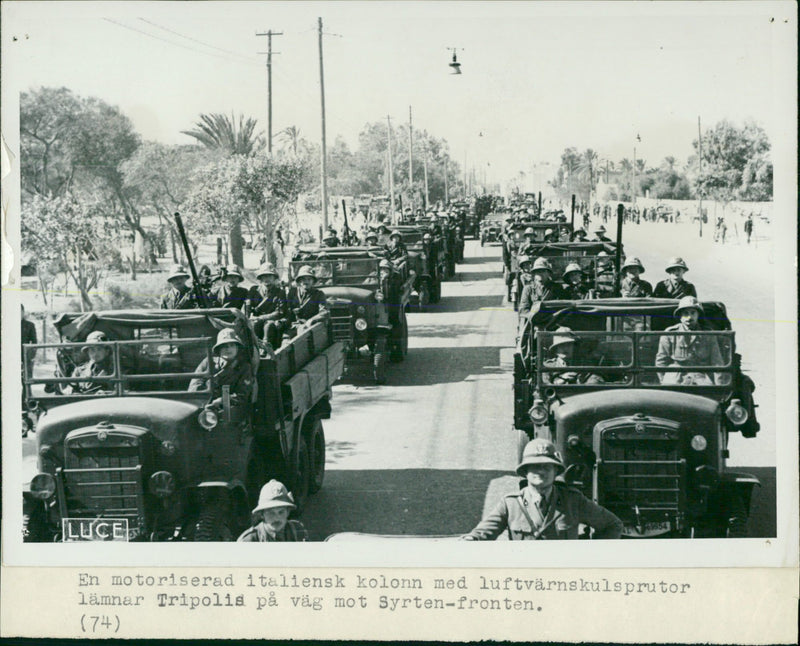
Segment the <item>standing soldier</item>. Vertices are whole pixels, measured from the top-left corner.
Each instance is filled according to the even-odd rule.
[[[239,285],[244,279],[237,265],[229,265],[226,269],[225,275],[221,283],[212,291],[211,296],[216,306],[226,308],[233,308],[242,310],[248,299],[248,291]]]
[[[578,490],[555,478],[566,470],[562,459],[553,443],[541,437],[528,442],[523,452],[522,459],[516,470],[517,475],[524,479],[520,484],[520,492],[504,496],[491,513],[468,534],[462,540],[494,540],[506,531],[510,540],[561,540],[578,539],[580,524],[593,529],[593,539],[618,539],[623,531],[623,522],[611,512],[588,499]]]
[[[683,278],[684,274],[688,271],[688,267],[683,259],[679,257],[673,257],[667,264],[666,270],[668,278],[658,282],[655,287],[653,293],[653,297],[658,298],[678,299],[688,296],[692,296],[697,297],[695,286]]]
[[[628,298],[650,297],[653,293],[652,285],[648,281],[640,279],[640,275],[644,273],[645,269],[640,260],[635,257],[630,257],[622,266],[623,277],[621,283],[621,296]]]
[[[563,284],[561,288],[562,298],[572,300],[581,300],[593,298],[593,291],[584,281],[585,275],[581,267],[578,263],[571,263],[566,266],[563,275]]]
[[[186,284],[190,276],[181,265],[175,265],[166,279],[171,289],[161,298],[160,308],[170,310],[192,309],[197,307],[197,302],[192,289]]]
[[[402,241],[402,233],[398,230],[393,230],[390,235],[388,243],[384,246],[385,257],[397,266],[402,265],[406,260],[408,256],[408,252],[406,246]]]
[[[273,349],[277,349],[283,334],[288,328],[289,315],[285,291],[279,281],[279,275],[272,264],[266,263],[258,270],[256,277],[260,283],[250,288],[248,297],[250,304],[250,315],[254,320],[254,330],[258,336],[269,343]]]
[[[753,232],[753,223],[752,212],[748,216],[744,225],[744,231],[746,235],[747,244],[750,244],[751,237]]]
[[[561,298],[559,286],[552,281],[552,267],[549,261],[545,258],[540,257],[535,260],[532,270],[533,278],[532,282],[526,285],[522,292],[519,305],[519,315],[522,316],[530,312],[535,302],[547,300],[557,300]]]

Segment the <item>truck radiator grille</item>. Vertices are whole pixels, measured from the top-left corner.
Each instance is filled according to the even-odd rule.
[[[331,317],[332,335],[334,341],[349,341],[352,337],[352,326],[349,306],[333,306],[331,309]]]
[[[685,488],[685,460],[681,459],[677,441],[664,439],[655,440],[615,439],[604,434],[601,444],[601,453],[598,465],[598,502],[624,520],[632,520],[632,515],[645,514],[650,517],[676,514],[680,512]]]

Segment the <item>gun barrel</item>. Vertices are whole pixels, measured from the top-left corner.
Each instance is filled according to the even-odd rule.
[[[193,287],[198,301],[203,308],[209,308],[210,306],[204,292],[201,287],[201,283],[198,277],[194,262],[185,232],[181,216],[176,212],[174,216],[182,246],[186,255],[193,283]]]

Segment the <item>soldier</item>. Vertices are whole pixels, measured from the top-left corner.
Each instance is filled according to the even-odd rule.
[[[634,256],[625,261],[622,267],[623,277],[621,283],[621,297],[630,298],[650,297],[653,293],[652,285],[648,281],[640,279],[640,275],[646,271],[640,260]]]
[[[222,387],[226,385],[230,387],[231,406],[246,406],[251,400],[253,389],[253,370],[243,342],[232,328],[224,328],[218,333],[216,343],[213,347],[213,353],[211,370],[212,378],[211,406],[218,407],[222,406]],[[190,381],[188,390],[192,392],[202,390],[207,387],[207,378],[197,377]],[[199,373],[209,371],[208,358],[204,358],[194,372]]]
[[[254,329],[257,335],[269,343],[273,349],[277,349],[283,334],[289,327],[289,314],[285,292],[279,281],[279,275],[272,264],[266,263],[260,267],[256,274],[259,284],[251,287],[248,297],[250,304],[250,315],[254,320]]]
[[[558,236],[554,230],[550,228],[545,230],[543,241],[546,243],[553,243],[558,242]]]
[[[370,231],[366,233],[365,240],[365,246],[378,246],[378,234],[374,231],[370,230]]]
[[[660,337],[658,350],[654,364],[659,367],[704,366],[723,366],[723,360],[716,337],[712,335],[681,335],[671,336],[665,335]],[[700,330],[699,319],[704,312],[702,306],[694,295],[681,298],[673,315],[681,317],[678,324],[669,327],[664,331],[691,332]],[[676,372],[658,373],[662,384],[685,385],[722,385],[728,381],[729,375],[721,373],[714,374],[695,371],[691,372]]]
[[[244,279],[237,265],[229,265],[226,269],[225,275],[221,283],[211,291],[211,297],[215,306],[219,307],[228,308],[243,309],[244,306],[248,299],[248,291],[239,285]]]
[[[437,275],[438,257],[439,250],[438,245],[429,231],[424,231],[422,238],[422,251],[425,256],[424,264],[422,269],[423,273],[427,273],[434,281]]]
[[[261,488],[257,506],[251,511],[252,526],[240,535],[236,542],[304,542],[308,540],[308,532],[300,521],[288,519],[290,512],[296,508],[292,495],[281,482],[272,479]]]
[[[338,247],[340,243],[339,239],[335,230],[329,228],[324,235],[322,240],[323,246],[331,248]]]
[[[548,351],[549,357],[543,362],[544,366],[557,368],[568,367],[573,364],[573,358],[576,341],[569,327],[561,326],[556,331]],[[604,378],[597,374],[589,372],[571,372],[543,373],[542,379],[544,383],[557,385],[572,384],[597,384],[604,383]]]
[[[390,235],[388,243],[385,245],[384,249],[385,257],[397,266],[403,265],[406,261],[408,256],[408,251],[405,245],[402,241],[402,233],[398,230],[393,230]]]
[[[581,267],[578,263],[569,263],[566,267],[563,274],[563,283],[561,290],[563,298],[573,300],[581,300],[593,298],[593,290],[584,282],[585,274]]]
[[[746,235],[747,240],[747,244],[750,244],[751,238],[753,231],[753,216],[751,212],[747,218],[744,225],[744,231]]]
[[[595,293],[598,298],[607,298],[614,295],[615,285],[615,275],[613,263],[611,258],[607,252],[602,251],[598,253],[596,260]]]
[[[161,299],[160,308],[170,310],[192,309],[197,307],[197,302],[192,289],[186,284],[190,276],[181,265],[175,265],[170,272],[167,278],[170,289]]]
[[[304,265],[299,270],[295,278],[296,286],[290,289],[287,300],[294,322],[301,324],[320,317],[326,316],[328,312],[326,305],[326,296],[322,291],[314,287],[317,280],[313,270],[309,265]]]
[[[98,344],[109,342],[105,332],[95,330],[87,335],[86,344],[80,349],[88,355],[88,360],[75,368],[71,376],[77,379],[84,377],[114,376],[113,354],[110,347]],[[73,390],[83,394],[111,390],[111,384],[105,384],[98,382],[83,382],[77,381],[73,384]]]
[[[580,227],[574,231],[572,235],[572,241],[579,242],[587,242],[587,234],[585,228]]]
[[[517,475],[525,479],[520,483],[520,493],[506,495],[496,506],[490,514],[462,539],[467,540],[494,540],[505,531],[510,540],[566,540],[579,538],[579,525],[585,525],[593,529],[593,539],[618,539],[623,531],[623,522],[609,511],[588,499],[578,490],[555,478],[565,470],[562,459],[553,443],[541,437],[528,442],[523,452],[522,459],[516,470]]]
[[[609,238],[604,235],[606,232],[604,225],[600,224],[593,229],[593,236],[592,241],[612,242]]]
[[[540,257],[535,260],[532,268],[533,280],[523,288],[519,304],[519,315],[522,316],[529,313],[534,303],[539,301],[550,300],[557,300],[561,298],[560,288],[552,280],[552,267],[549,261],[545,258]]]
[[[533,275],[532,271],[534,262],[534,259],[526,255],[518,255],[518,262],[519,270],[518,279],[520,292],[524,287],[524,286],[533,282]]]
[[[534,254],[538,245],[535,240],[535,232],[533,227],[527,227],[523,233],[523,239],[520,243],[519,252],[521,254],[530,256]]]
[[[670,276],[666,279],[658,282],[653,291],[653,297],[658,298],[678,299],[688,296],[692,296],[697,297],[695,286],[682,278],[688,270],[688,267],[683,259],[679,257],[674,257],[667,263],[666,272]]]

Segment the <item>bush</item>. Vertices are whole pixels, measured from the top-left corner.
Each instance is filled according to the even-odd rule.
[[[128,290],[118,285],[110,284],[107,288],[107,300],[111,309],[128,309],[135,305],[134,299]]]

